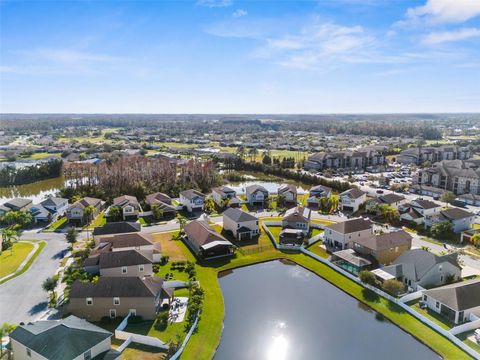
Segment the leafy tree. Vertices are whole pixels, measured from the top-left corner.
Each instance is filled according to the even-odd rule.
[[[169,312],[167,311],[160,311],[156,317],[155,325],[155,329],[159,330],[163,330],[167,328],[168,324],[169,316]]]
[[[474,246],[480,247],[480,233],[476,233],[471,237],[471,241]]]
[[[452,192],[448,191],[444,193],[443,193],[441,197],[441,201],[451,204],[453,203],[456,198],[455,194]]]
[[[151,208],[153,216],[155,220],[159,220],[162,218],[163,218],[164,213],[163,209],[162,209],[157,205],[159,204],[153,204]]]
[[[214,212],[215,212],[215,204],[214,200],[210,197],[207,197],[204,202],[204,208],[206,213],[210,214]]]
[[[116,206],[111,206],[108,213],[109,217],[114,221],[119,221],[122,219],[123,215],[121,208]]]
[[[379,204],[374,207],[374,210],[378,213],[380,217],[384,218],[387,222],[391,223],[396,221],[399,220],[400,215],[397,209],[390,205],[386,204]]]
[[[76,242],[77,241],[78,233],[75,227],[69,227],[65,235],[66,241],[70,244],[72,251],[74,246],[74,245]]]
[[[87,222],[90,222],[92,220],[93,214],[94,214],[96,210],[94,206],[90,205],[84,208],[84,216]]]
[[[4,228],[1,230],[2,242],[2,248],[0,249],[0,253],[4,250],[10,248],[13,253],[13,243],[17,241],[18,239],[18,235],[19,235],[17,231],[10,227],[11,228]]]
[[[329,199],[329,212],[332,213],[333,213],[338,210],[339,206],[339,201],[340,203],[339,196],[337,195],[331,195]]]
[[[179,224],[180,230],[180,232],[183,232],[185,226],[187,222],[187,219],[183,216],[179,214],[177,214],[177,219]]]
[[[262,159],[262,163],[265,165],[270,165],[272,164],[272,160],[270,156],[267,154],[265,154]]]
[[[6,224],[7,226],[12,227],[19,229],[24,227],[32,222],[32,216],[30,212],[28,211],[9,211],[4,215],[2,219],[2,223]]]
[[[400,294],[404,292],[404,284],[401,282],[395,279],[385,280],[382,286],[383,290],[390,294],[394,296],[398,296]]]
[[[432,236],[438,239],[450,236],[453,232],[453,224],[448,221],[444,221],[433,225],[432,224],[431,231]]]
[[[53,277],[48,277],[50,278],[45,279],[43,283],[42,284],[42,289],[47,292],[51,292],[55,290],[55,288],[57,285],[58,281],[57,279]]]
[[[3,324],[0,328],[0,341],[3,337],[7,336],[16,329],[17,325],[15,324],[7,323],[3,323]],[[4,357],[3,356],[3,346],[0,346],[0,358]]]
[[[362,282],[366,284],[368,284],[374,286],[376,285],[376,281],[375,276],[372,272],[364,270],[359,273],[359,277]]]

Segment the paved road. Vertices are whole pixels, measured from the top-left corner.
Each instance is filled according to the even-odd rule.
[[[47,244],[41,253],[26,272],[19,276],[0,285],[0,324],[5,322],[16,323],[35,320],[47,309],[47,304],[48,298],[46,292],[42,289],[41,285],[44,280],[54,274],[58,267],[60,262],[68,248],[68,245],[61,234],[32,234],[26,233],[21,238],[36,239],[45,239]]]

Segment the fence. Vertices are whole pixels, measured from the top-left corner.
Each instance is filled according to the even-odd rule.
[[[157,338],[152,337],[123,331],[126,327],[128,325],[128,321],[131,314],[128,314],[122,321],[115,330],[115,338],[121,340],[125,340],[129,343],[124,347],[125,349],[128,345],[128,344],[132,342],[138,343],[149,346],[156,347],[166,350],[168,350],[169,346]]]
[[[282,224],[281,222],[277,221],[264,221],[262,225],[262,226],[264,230],[267,234],[274,245],[276,249],[280,250],[299,251],[301,247],[301,245],[287,245],[279,244],[276,239],[270,231],[268,227],[269,226],[281,226]]]
[[[413,316],[452,342],[475,359],[480,359],[480,354],[457,338],[454,334],[449,331],[442,328],[438,325],[420,314],[398,299],[373,286],[363,283],[356,277],[332,263],[309,251],[302,247],[301,251],[306,255],[311,257],[324,264],[358,284],[370,290],[394,303]]]
[[[451,329],[450,328],[450,333],[454,335],[473,330],[478,329],[480,328],[480,320],[474,320],[476,321],[471,321],[455,327]]]
[[[196,317],[195,321],[191,327],[181,346],[177,351],[175,354],[170,357],[170,360],[175,360],[179,358],[183,352],[187,344],[197,325],[199,320],[199,313],[197,313],[197,317]]]

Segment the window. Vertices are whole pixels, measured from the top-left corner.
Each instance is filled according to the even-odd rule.
[[[143,272],[144,270],[144,265],[139,265],[138,270],[139,268],[139,272]]]
[[[86,298],[86,305],[89,306],[93,305],[93,298]]]
[[[26,347],[26,352],[28,357],[31,357],[31,349],[27,348]]]
[[[84,353],[84,360],[90,360],[92,359],[91,354],[91,350],[88,350],[88,351]]]
[[[110,318],[112,318],[112,319],[116,317],[116,310],[114,309],[110,309],[109,316],[110,314]]]
[[[440,303],[437,301],[436,300],[435,306],[436,308],[440,308]]]
[[[136,316],[136,309],[129,309],[129,314],[133,315],[131,316]]]
[[[122,267],[121,270],[122,274],[127,274],[127,267]]]
[[[120,298],[116,297],[114,297],[113,300],[113,304],[116,305],[120,305]]]
[[[423,301],[427,301],[427,295],[423,295]]]
[[[439,265],[439,270],[441,273],[442,269],[442,265]]]

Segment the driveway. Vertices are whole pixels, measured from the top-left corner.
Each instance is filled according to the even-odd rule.
[[[46,293],[42,288],[42,283],[47,277],[51,277],[56,271],[62,258],[68,247],[63,235],[57,234],[35,234],[25,233],[21,239],[39,239],[46,240],[47,244],[41,253],[26,272],[0,285],[0,324],[5,322],[14,323],[25,322],[35,320],[44,313],[47,308],[47,304],[48,298]]]

